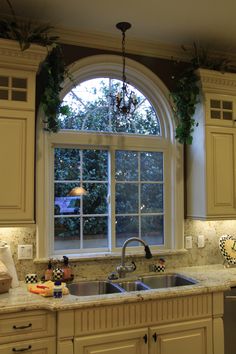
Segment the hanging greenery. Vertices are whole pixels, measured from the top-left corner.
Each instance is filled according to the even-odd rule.
[[[231,69],[229,65],[229,60],[225,58],[210,57],[207,49],[203,47],[198,46],[194,42],[190,63],[187,69],[182,72],[174,90],[170,93],[173,103],[173,108],[177,122],[175,136],[178,142],[182,144],[192,144],[193,136],[192,136],[194,129],[198,124],[193,117],[195,112],[196,106],[198,102],[200,89],[199,90],[198,79],[196,72],[197,68],[202,68],[221,71],[222,72],[228,71]],[[181,48],[186,51],[185,47]]]
[[[61,47],[57,41],[59,37],[55,36],[51,36],[50,33],[53,27],[48,25],[41,25],[39,26],[34,24],[30,21],[24,22],[18,20],[11,4],[10,0],[6,0],[11,12],[11,16],[7,18],[0,18],[0,38],[15,40],[19,43],[20,49],[23,51],[28,49],[31,44],[37,44],[46,47],[48,50],[48,54],[41,66],[41,71],[40,73],[43,78],[43,93],[41,99],[41,103],[46,117],[44,129],[50,132],[56,132],[59,130],[58,117],[59,114],[65,114],[69,108],[66,106],[62,106],[60,98],[60,93],[62,89],[62,84],[66,77],[70,77],[67,71]]]

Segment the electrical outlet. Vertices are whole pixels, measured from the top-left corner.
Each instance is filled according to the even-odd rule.
[[[185,239],[185,248],[187,249],[191,249],[192,247],[192,236],[186,236]]]
[[[28,259],[32,259],[33,257],[33,249],[32,245],[28,244],[29,245],[18,245],[18,258],[19,260]]]
[[[203,248],[205,245],[205,239],[204,235],[198,235],[198,248]]]

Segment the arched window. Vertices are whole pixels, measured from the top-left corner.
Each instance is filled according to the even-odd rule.
[[[182,247],[182,196],[178,200],[179,209],[177,211],[177,196],[182,195],[182,180],[177,179],[182,176],[181,152],[173,139],[174,123],[168,101],[168,92],[160,80],[146,68],[131,60],[127,60],[127,76],[130,89],[138,100],[135,109],[128,115],[119,114],[115,108],[115,94],[122,83],[119,78],[121,71],[120,58],[115,56],[97,56],[80,60],[71,67],[74,80],[73,84],[67,80],[63,93],[63,103],[68,105],[67,113],[60,116],[60,132],[56,134],[39,133],[38,157],[43,150],[38,163],[38,177],[43,176],[45,182],[43,191],[39,181],[38,185],[38,205],[45,206],[46,214],[38,214],[39,234],[44,230],[49,236],[39,242],[39,256],[58,254],[101,253],[117,251],[127,238],[136,237],[143,239],[154,249]],[[181,217],[177,224],[177,216]],[[138,244],[130,244],[137,248]],[[46,252],[47,247],[50,251]]]

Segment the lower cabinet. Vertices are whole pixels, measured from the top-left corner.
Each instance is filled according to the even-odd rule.
[[[130,303],[110,304],[72,310],[59,311],[57,315],[57,354],[224,354],[223,309],[223,293],[208,293],[172,298],[164,298]]]
[[[1,314],[0,319],[0,354],[24,353],[45,354],[56,354],[56,316],[54,312],[37,310],[35,311],[24,311],[6,314]]]
[[[55,336],[54,338],[50,338],[31,340],[16,342],[9,344],[4,345],[0,345],[0,354],[5,354],[20,353],[24,352],[25,353],[46,354],[56,354],[56,341]]]
[[[212,345],[212,327],[210,318],[205,320],[194,321],[178,324],[169,324],[165,326],[159,326],[150,328],[149,335],[150,333],[150,349],[149,353],[152,354],[213,354]]]
[[[79,338],[75,338],[74,343],[74,354],[148,354],[148,332],[147,328],[143,329],[124,331],[119,332],[110,334],[106,334],[90,336]]]
[[[74,339],[74,354],[157,354],[212,354],[212,328],[210,319],[186,322],[179,324],[168,324],[168,325],[124,331],[99,335],[88,336]]]

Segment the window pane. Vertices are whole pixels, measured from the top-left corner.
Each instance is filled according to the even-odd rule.
[[[68,114],[60,115],[59,120],[61,129],[68,129],[86,131],[94,131],[120,133],[138,134],[147,135],[160,135],[160,122],[154,109],[148,99],[138,90],[129,84],[127,89],[135,95],[137,102],[136,108],[125,116],[117,111],[117,95],[122,86],[122,81],[110,78],[95,78],[97,79],[88,80],[76,86],[64,97],[63,104],[68,106]]]
[[[84,248],[107,248],[108,246],[108,218],[106,217],[84,217],[83,220],[83,235],[84,233],[83,244]]]
[[[125,151],[117,151],[116,154],[116,175],[115,173],[116,180],[121,181],[137,181],[138,179],[138,154],[137,152]]]
[[[61,217],[59,218],[55,218],[54,223],[54,236],[55,234],[54,244],[55,250],[76,249],[80,248],[80,220],[79,218]]]
[[[141,187],[141,212],[144,213],[156,213],[163,212],[163,185],[161,184],[157,184],[151,183],[153,184],[142,184]]]
[[[55,148],[54,163],[55,168],[54,169],[54,176],[55,180],[78,180],[80,177],[80,150],[78,149],[60,148]]]
[[[107,201],[108,189],[108,185],[104,183],[85,183],[84,185],[86,192],[87,190],[87,195],[83,197],[83,214],[106,214],[108,210]]]
[[[138,213],[138,185],[136,184],[125,184],[117,183],[116,186],[116,213]]]
[[[139,235],[139,228],[138,217],[134,216],[117,216],[116,219],[116,247],[121,247],[126,239],[127,239],[131,237],[138,237]],[[139,243],[135,242],[130,245],[132,246],[138,246],[138,244]]]
[[[159,215],[157,216],[142,216],[141,219],[141,238],[145,241],[150,245],[160,245],[164,244],[164,220],[163,216]]]
[[[144,181],[163,181],[163,153],[161,152],[144,152],[142,153],[141,154],[141,180]]]
[[[106,181],[107,179],[108,174],[107,169],[108,159],[108,155],[107,151],[93,150],[83,150],[83,180],[89,180]]]
[[[72,189],[77,186],[76,184],[68,183],[55,183],[54,189],[54,193],[55,197],[54,204],[55,215],[70,214],[78,214],[80,211],[80,202],[81,196],[70,196],[69,194]]]

